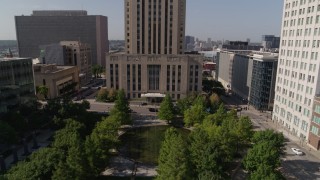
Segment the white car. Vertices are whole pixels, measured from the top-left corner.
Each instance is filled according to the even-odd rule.
[[[303,155],[303,152],[299,149],[295,148],[291,148],[293,152],[297,155]]]

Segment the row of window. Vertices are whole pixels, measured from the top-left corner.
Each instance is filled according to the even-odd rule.
[[[290,129],[288,130],[296,130],[293,128],[291,129],[291,126],[288,124],[291,123],[292,118],[292,114],[286,114],[289,115],[289,117],[285,118],[286,113],[284,109],[281,109],[280,116],[284,118],[285,119],[286,119],[286,124],[282,119],[278,119],[278,116],[279,112],[275,111],[275,113],[273,117],[273,119],[277,121],[283,123],[281,124],[285,124],[286,128]],[[309,124],[308,125],[307,121],[303,120],[302,121],[297,117],[298,116],[294,116],[293,120],[294,120],[293,124],[297,127],[299,127],[300,121],[302,122],[301,123],[300,129],[305,132],[309,131],[308,130]]]
[[[314,116],[312,120],[314,122],[320,125],[320,117]],[[319,113],[319,112],[318,111],[318,113]]]
[[[301,1],[296,0],[296,1],[291,2],[293,3],[286,3],[285,5],[285,9],[288,9],[296,7],[300,5],[300,6],[303,5],[304,5],[308,2],[309,3],[313,3],[317,1],[313,0],[307,0],[309,1],[305,0],[299,0]],[[310,7],[312,6],[308,7],[308,13],[313,12],[314,10],[314,6]],[[318,5],[317,8],[318,11],[320,11],[320,5]]]

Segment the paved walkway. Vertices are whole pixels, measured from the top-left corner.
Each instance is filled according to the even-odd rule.
[[[19,161],[21,161],[25,159],[27,157],[33,152],[38,150],[39,148],[46,147],[51,143],[49,139],[53,136],[54,132],[51,130],[39,130],[36,137],[36,143],[35,145],[33,139],[26,143],[26,146],[22,145],[16,147],[15,146],[17,154],[13,153],[4,159],[5,167],[5,169],[9,169],[15,164]],[[26,149],[28,153],[26,154],[25,155],[25,151]]]

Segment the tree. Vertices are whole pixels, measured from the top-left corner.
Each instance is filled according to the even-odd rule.
[[[182,180],[183,179],[187,179],[190,177],[188,173],[189,171],[189,162],[188,162],[186,146],[185,142],[180,134],[173,128],[169,128],[166,132],[164,141],[163,141],[161,146],[160,153],[158,161],[159,163],[157,171],[158,173],[157,179],[163,180],[172,179]]]
[[[260,164],[262,165],[259,165],[258,169],[251,174],[250,175],[249,179],[252,180],[282,180],[286,179],[277,171],[275,171],[269,166],[264,164]]]
[[[183,116],[185,111],[191,107],[193,103],[197,96],[193,95],[189,95],[191,96],[188,96],[182,99],[179,99],[177,102],[177,114],[181,115],[182,116]]]
[[[43,85],[39,86],[36,87],[37,94],[41,95],[46,99],[47,99],[48,91],[49,93],[49,88],[47,86]]]
[[[284,139],[285,141],[283,134],[281,133],[274,132],[274,130],[267,129],[269,130],[255,132],[253,136],[252,141],[254,143],[259,143],[265,141],[270,142],[272,146],[276,147],[279,152],[282,153],[282,150],[284,146]]]
[[[93,74],[95,78],[101,77],[101,73],[103,72],[103,67],[100,65],[93,65],[91,69],[92,73]]]
[[[221,100],[219,96],[217,94],[213,93],[209,98],[211,109],[212,112],[214,112],[218,109],[220,104],[221,104]]]
[[[101,89],[100,89],[97,95],[96,100],[100,102],[106,102],[108,99],[108,90],[104,88],[103,88]]]
[[[117,93],[118,93],[115,89],[111,88],[110,90],[109,88],[108,95],[109,101],[114,102],[117,98]]]
[[[201,103],[195,103],[191,108],[186,110],[184,113],[184,121],[187,127],[188,126],[193,126],[193,125],[202,123],[207,114],[207,113],[203,104]]]
[[[265,141],[264,141],[254,145],[252,149],[250,149],[243,162],[245,169],[249,171],[249,172],[253,172],[256,171],[261,164],[264,164],[268,166],[272,169],[274,170],[275,168],[279,167],[280,163],[280,154],[276,147],[274,147],[272,143]]]
[[[120,90],[118,94],[117,95],[117,99],[115,102],[115,104],[110,113],[111,116],[115,116],[121,123],[122,124],[127,124],[131,123],[131,119],[130,112],[129,103],[125,96],[124,90]]]
[[[222,177],[223,175],[223,170],[224,160],[222,151],[219,147],[219,144],[211,140],[208,135],[206,131],[201,128],[197,128],[191,133],[190,138],[190,146],[187,147],[189,147],[190,157],[192,164],[195,176],[202,176],[210,174],[212,176],[218,177]]]
[[[109,157],[108,155],[108,151],[112,148],[116,147],[118,143],[118,130],[120,126],[120,122],[112,116],[107,117],[109,118],[103,118],[102,122],[98,122],[95,128],[91,134],[91,135],[86,138],[85,145],[85,150],[88,161],[88,164],[93,174],[98,175],[99,175],[102,169],[105,168],[106,163]]]
[[[160,105],[159,111],[158,113],[158,117],[162,120],[167,120],[168,123],[174,119],[175,115],[174,108],[174,104],[173,106],[172,100],[170,96],[170,95],[167,94],[164,99]]]
[[[55,148],[41,148],[35,152],[30,156],[30,160],[27,160],[20,162],[9,170],[5,176],[5,178],[10,179],[50,179],[55,168],[63,159],[65,155],[64,155],[63,151],[60,150]]]
[[[236,132],[238,139],[238,143],[243,144],[248,144],[250,141],[252,137],[254,132],[253,131],[253,125],[250,119],[246,116],[247,117],[241,116],[243,117],[240,117],[237,123],[236,128]]]
[[[66,151],[72,147],[80,143],[81,139],[80,133],[82,132],[80,131],[84,131],[84,125],[74,120],[70,119],[68,119],[67,121],[66,119],[66,124],[65,128],[61,129],[62,130],[57,131],[54,137],[54,141],[52,144],[53,147]]]
[[[225,90],[222,84],[220,83],[222,82],[211,80],[205,79],[204,78],[202,82],[203,86],[203,91],[212,94],[210,93],[215,93],[219,95],[220,96],[225,94]]]

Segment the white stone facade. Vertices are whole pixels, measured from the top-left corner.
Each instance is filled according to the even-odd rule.
[[[320,47],[320,1],[316,0],[285,0],[284,4],[281,37],[281,41],[277,73],[277,77],[275,89],[275,96],[273,114],[273,121],[277,123],[291,133],[303,140],[308,140],[309,129],[312,118],[312,111],[313,101],[316,94],[319,94],[319,65],[320,57],[319,53]]]

